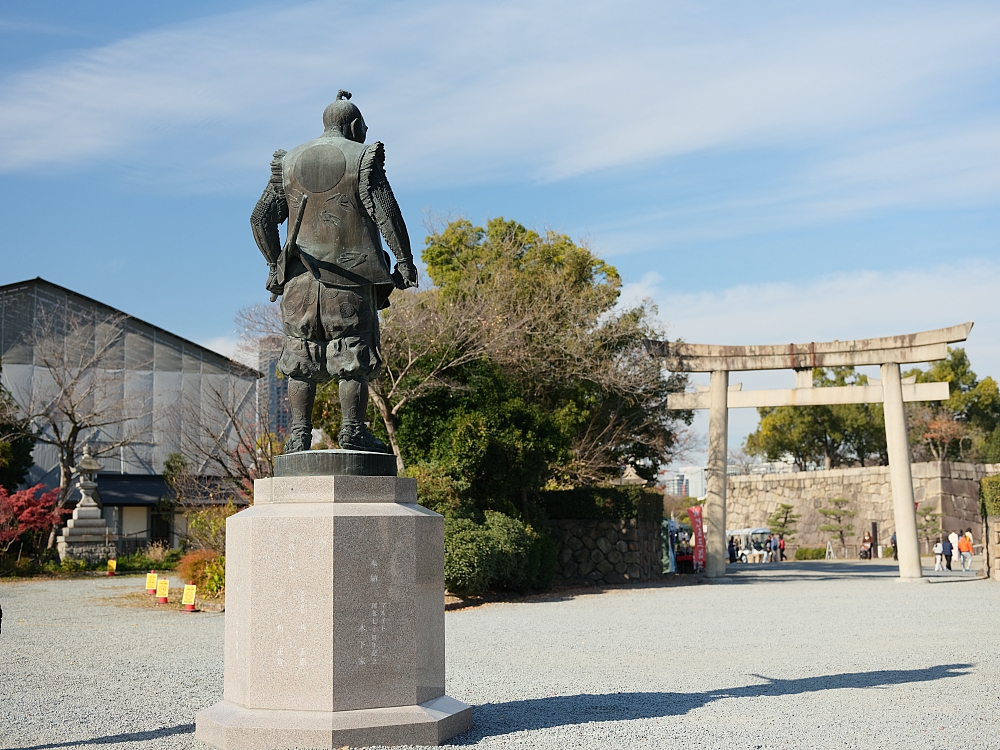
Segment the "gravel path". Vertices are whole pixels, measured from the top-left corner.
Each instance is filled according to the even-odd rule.
[[[448,613],[448,693],[475,705],[475,727],[454,744],[487,748],[894,748],[1000,748],[1000,586],[962,573],[934,574],[930,585],[898,584],[888,564],[815,562],[737,568],[731,585],[679,585],[537,598],[527,602],[490,605]],[[0,583],[4,619],[0,645],[0,748],[41,750],[52,748],[203,748],[192,736],[194,712],[221,698],[223,614],[192,615],[117,606],[113,598],[142,587],[142,578]]]

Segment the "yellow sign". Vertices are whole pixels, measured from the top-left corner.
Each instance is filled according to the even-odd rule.
[[[145,589],[150,590],[156,589],[157,585],[157,575],[154,573],[150,573],[146,575],[145,584]]]
[[[156,588],[156,596],[161,598],[168,597],[169,584],[169,580],[165,578],[161,578],[158,582]]]
[[[184,585],[182,604],[187,605],[191,605],[195,604],[195,600],[197,587],[196,585]]]
[[[109,559],[107,564],[107,568],[109,573],[116,573],[116,566],[117,562],[116,559]]]

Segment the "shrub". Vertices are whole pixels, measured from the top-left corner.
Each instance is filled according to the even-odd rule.
[[[234,503],[230,502],[224,505],[216,505],[187,511],[187,537],[194,546],[203,549],[213,550],[220,555],[225,555],[226,523],[228,517],[238,512],[239,508]]]
[[[149,544],[145,551],[145,556],[154,563],[161,563],[165,561],[171,551],[169,546],[165,542],[157,541]]]
[[[26,541],[32,546],[37,546],[38,538],[45,535],[68,514],[72,511],[68,509],[57,509],[55,505],[58,497],[58,490],[42,492],[43,488],[40,484],[28,489],[11,492],[0,485],[0,554],[7,552],[15,541],[21,541],[22,547]]]
[[[796,549],[794,557],[795,560],[820,560],[826,558],[826,547],[800,547]]]
[[[42,570],[46,573],[55,575],[62,574],[76,574],[97,568],[96,566],[89,563],[84,559],[69,558],[60,562],[57,560],[51,560],[47,562],[42,566]]]
[[[171,570],[175,568],[183,553],[178,549],[171,549],[160,543],[153,543],[144,549],[128,555],[118,556],[117,561],[117,569],[122,572],[135,571],[144,571],[153,569],[160,570]]]
[[[991,516],[1000,516],[1000,474],[983,478],[980,483],[981,514],[984,519]]]
[[[554,519],[606,520],[626,520],[634,518],[659,523],[663,516],[663,496],[654,490],[640,485],[625,485],[621,486],[589,486],[563,490],[542,490],[539,495],[548,517]]]
[[[203,595],[211,597],[219,596],[224,592],[225,582],[225,558],[210,550],[196,550],[183,556],[178,563],[177,572],[184,582],[190,581],[195,584]]]
[[[418,502],[423,506],[446,517],[469,517],[475,514],[475,505],[463,495],[468,489],[468,482],[461,482],[448,475],[441,466],[434,464],[419,464],[408,467],[404,472],[404,476],[415,478],[417,483]]]
[[[445,583],[448,590],[457,595],[466,596],[506,590],[521,592],[549,587],[556,564],[556,546],[551,538],[516,519],[494,511],[484,511],[484,523],[478,524],[468,518],[445,518]]]
[[[0,576],[8,576],[21,577],[30,576],[41,572],[42,568],[40,564],[32,558],[26,557],[15,559],[0,557]]]

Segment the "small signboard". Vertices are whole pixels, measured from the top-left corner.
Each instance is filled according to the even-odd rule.
[[[117,563],[116,559],[109,559],[107,563],[107,567],[108,575],[115,575],[116,571],[116,565]]]
[[[156,591],[156,596],[162,599],[168,597],[169,585],[169,580],[166,578],[162,578],[157,582]]]
[[[197,586],[189,584],[184,586],[182,600],[182,604],[187,605],[194,605],[195,602]]]
[[[828,543],[826,551],[826,555],[825,559],[829,560],[832,559],[836,559],[836,556],[832,542],[833,541],[828,541]]]
[[[155,572],[151,572],[146,575],[145,583],[145,587],[148,592],[152,592],[156,589],[157,585],[157,576]]]

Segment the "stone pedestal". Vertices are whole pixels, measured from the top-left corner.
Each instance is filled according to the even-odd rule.
[[[196,738],[223,750],[411,744],[436,745],[471,728],[471,707],[444,695],[443,517],[416,504],[416,480],[391,476],[317,475],[313,464],[308,476],[283,476],[255,481],[255,505],[228,519],[224,701],[196,714]]]
[[[97,485],[94,481],[82,480],[79,484],[81,495],[80,501],[57,538],[57,550],[61,561],[68,559],[83,559],[93,563],[97,563],[114,556],[117,547],[112,540],[105,520],[102,516],[100,508],[92,496]]]

